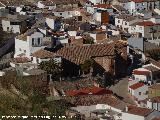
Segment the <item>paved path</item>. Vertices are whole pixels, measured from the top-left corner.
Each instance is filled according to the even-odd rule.
[[[120,80],[117,84],[113,85],[109,88],[111,90],[119,96],[123,98],[123,101],[131,104],[135,104],[135,102],[134,101],[128,93],[128,78],[124,78]]]

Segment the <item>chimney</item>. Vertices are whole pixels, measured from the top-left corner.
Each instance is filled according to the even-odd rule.
[[[128,106],[126,106],[126,112],[128,112]]]

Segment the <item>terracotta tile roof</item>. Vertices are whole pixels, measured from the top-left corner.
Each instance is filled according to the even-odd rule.
[[[27,5],[34,5],[32,3],[26,0],[16,1],[18,0],[0,0],[1,4],[5,5],[6,6],[14,6]]]
[[[98,5],[94,5],[93,7],[100,8],[112,8],[111,5],[107,4],[96,4]]]
[[[64,47],[59,50],[54,54],[58,54],[56,55],[61,56],[66,59],[76,64],[81,64],[85,62],[83,61],[90,59],[91,57],[95,57],[110,56],[114,56],[115,54],[115,48],[113,47],[117,46],[118,52],[124,52],[123,50],[125,49],[122,49],[125,44],[126,43],[120,42],[122,41],[118,41],[116,42],[104,44],[95,44],[91,45],[77,46]]]
[[[142,22],[138,22],[137,25],[142,26],[154,26],[156,24],[150,21],[144,21]]]
[[[160,68],[160,61],[157,61],[151,58],[146,58],[149,59],[150,63],[151,63],[156,66]]]
[[[144,67],[146,69],[150,71],[154,72],[158,71],[157,72],[159,71],[160,73],[160,69],[157,68],[151,65],[150,66]]]
[[[33,57],[42,58],[42,59],[45,58],[53,58],[54,57],[54,53],[51,52],[43,49],[41,49],[37,51],[32,54]]]
[[[154,111],[152,109],[144,108],[133,106],[128,106],[128,111],[127,112],[131,114],[142,116],[145,116],[143,117],[147,116],[152,112]]]
[[[67,96],[72,96],[85,95],[91,94],[94,95],[101,95],[106,94],[110,94],[114,93],[110,90],[104,88],[96,87],[92,87],[90,88],[83,88],[79,90],[72,90],[66,91]]]
[[[158,84],[154,84],[148,88],[160,90],[160,84],[156,83]]]
[[[95,44],[97,45],[92,45],[78,46],[68,47],[64,47],[58,51],[57,51],[56,55],[57,53],[60,57],[61,56],[66,59],[74,63],[79,64],[83,63],[85,60],[89,59],[94,56],[113,56],[114,54],[114,49],[112,45],[106,44],[102,45],[101,43],[101,45]]]
[[[149,75],[151,73],[149,71],[145,71],[135,70],[134,69],[133,74],[140,75]]]
[[[72,4],[80,2],[77,0],[64,0],[66,1],[62,0],[45,0],[47,1],[42,1],[43,4],[47,6],[51,6],[56,4],[60,5],[58,4]]]
[[[107,95],[108,94],[104,95],[84,95],[73,97],[67,97],[67,100],[76,106],[87,106],[101,104],[106,104],[116,108],[122,109],[123,111],[124,107],[125,109],[126,103],[123,102],[119,100],[119,99],[112,95]]]
[[[26,57],[17,57],[13,59],[12,62],[17,63],[25,63],[30,62],[30,59]]]
[[[145,85],[143,84],[145,83],[136,83],[128,87],[130,88],[134,90],[135,90]]]

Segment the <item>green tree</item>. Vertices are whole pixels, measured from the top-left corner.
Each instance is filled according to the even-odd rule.
[[[94,39],[91,37],[86,37],[84,40],[84,44],[94,44]]]
[[[93,63],[95,62],[91,59],[89,60],[87,60],[82,64],[80,66],[83,73],[84,74],[89,73],[91,68],[92,66],[93,68]]]
[[[61,77],[61,73],[62,69],[61,71],[61,65],[57,63],[53,60],[48,60],[50,61],[44,61],[40,63],[40,68],[43,70],[47,71],[48,74],[50,74],[55,78],[60,78]]]

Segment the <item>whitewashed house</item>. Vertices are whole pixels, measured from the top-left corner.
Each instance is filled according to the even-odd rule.
[[[125,0],[127,1],[123,0],[119,0],[121,5],[132,14],[136,14],[144,10],[153,10],[157,8],[159,8],[159,1],[155,0],[129,0],[131,1]]]
[[[128,90],[129,92],[137,102],[144,100],[144,99],[148,98],[148,86],[143,83],[138,83],[140,82],[136,83],[132,85],[130,85]]]
[[[21,56],[25,56],[30,58],[31,54],[45,47],[47,47],[43,45],[43,40],[44,36],[41,32],[37,31],[38,30],[33,28],[29,30],[23,34],[19,35],[15,38],[15,52],[14,57]]]
[[[65,18],[65,19],[70,18],[76,16],[81,16],[81,12],[80,9],[74,8],[73,8],[69,7],[71,8],[57,8],[52,11],[52,12],[55,16]]]
[[[113,13],[113,9],[111,5],[107,4],[95,4],[97,5],[88,6],[86,7],[87,11],[88,12],[92,14],[99,10],[103,10],[106,11],[111,14]]]
[[[22,15],[8,15],[7,17],[2,19],[2,27],[3,31],[15,33],[22,33],[27,30],[27,24],[26,20],[28,19],[28,16]]]
[[[120,15],[116,17],[115,18],[115,26],[119,27],[117,28],[122,28],[122,30],[123,30],[130,33],[130,29],[131,27],[130,26],[135,23],[142,21],[138,16],[133,16],[125,14],[121,14],[123,15]]]
[[[82,114],[86,116],[84,117],[91,117],[98,118],[102,120],[103,120],[103,117],[107,116],[111,118],[114,118],[116,120],[123,119],[121,118],[122,116],[122,112],[124,108],[125,110],[126,103],[123,102],[118,99],[112,95],[92,95],[92,98],[90,94],[90,96],[86,95],[87,96],[79,97],[78,102],[77,101],[76,107],[71,107],[71,109],[77,111]],[[84,100],[84,102],[79,102],[82,100]],[[94,103],[91,101],[95,101]],[[109,113],[114,113],[112,114]]]
[[[146,83],[150,84],[154,83],[157,79],[159,79],[160,68],[156,66],[151,63],[152,64],[143,65],[142,68],[140,68],[133,70],[132,77],[133,80],[146,82]]]

